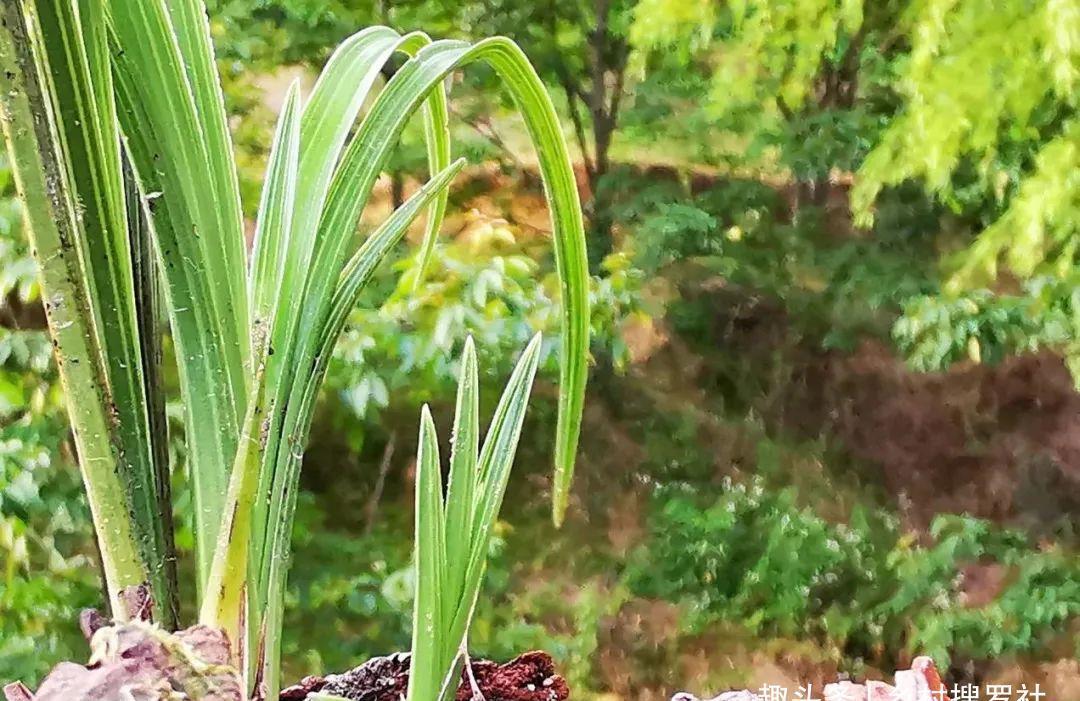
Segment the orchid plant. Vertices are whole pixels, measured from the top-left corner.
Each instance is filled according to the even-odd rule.
[[[446,78],[474,63],[486,63],[504,80],[536,148],[552,219],[562,307],[559,415],[555,441],[554,518],[559,523],[565,510],[579,433],[586,377],[588,319],[587,270],[580,204],[567,149],[551,101],[528,59],[512,41],[496,37],[468,44],[372,26],[341,43],[308,96],[291,87],[276,125],[250,250],[246,245],[235,163],[205,8],[201,0],[9,0],[0,7],[0,115],[39,270],[43,296],[114,617],[124,617],[123,593],[133,585],[150,588],[155,623],[167,630],[179,627],[160,337],[169,328],[181,387],[187,464],[194,497],[195,553],[199,622],[222,629],[232,642],[233,660],[251,697],[276,698],[284,595],[301,458],[327,361],[359,293],[414,221],[426,212],[421,261],[430,260],[447,202],[447,188],[464,163],[451,160]],[[421,421],[417,510],[417,591],[411,699],[428,701],[442,695],[463,662],[467,629],[537,362],[534,340],[511,377],[481,451],[479,441],[475,351],[466,342],[447,494],[443,495],[435,429],[426,411]],[[431,178],[355,247],[359,218],[404,127],[419,112],[423,117]],[[409,58],[379,90],[383,66],[399,52]]]

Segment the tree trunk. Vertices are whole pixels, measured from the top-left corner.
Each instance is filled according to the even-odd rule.
[[[592,201],[590,205],[589,256],[590,271],[594,274],[600,273],[600,266],[606,256],[612,253],[614,245],[613,238],[614,215],[610,193],[603,181],[610,169],[609,151],[613,129],[605,115],[597,119],[594,115],[594,167],[588,171],[589,187],[592,194]]]

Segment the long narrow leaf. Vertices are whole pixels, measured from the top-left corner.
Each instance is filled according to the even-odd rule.
[[[414,601],[412,659],[407,701],[439,700],[452,696],[460,676],[468,629],[476,603],[493,525],[501,507],[539,359],[540,339],[539,333],[524,351],[504,391],[489,429],[478,465],[476,458],[476,440],[479,430],[475,407],[476,363],[471,343],[467,343],[459,385],[459,412],[455,419],[455,431],[465,431],[454,436],[455,455],[451,479],[458,482],[456,490],[452,482],[443,504],[435,430],[426,406],[422,412],[420,447],[418,453],[415,542],[416,597]],[[460,585],[450,579],[459,573],[464,577]],[[474,491],[461,486],[474,479]],[[462,523],[466,514],[472,514],[468,523]],[[470,457],[460,457],[472,450]]]
[[[429,171],[434,174],[446,167],[451,157],[448,98],[442,85],[435,87],[429,94],[424,110],[424,129]],[[448,198],[444,195],[435,202],[429,215],[421,246],[416,276],[414,280],[414,289],[418,288],[422,282],[434,250],[435,244],[445,213]]]
[[[158,532],[153,533],[154,543],[160,543],[149,566],[158,568],[158,574],[151,573],[152,596],[155,609],[155,621],[167,629],[177,628],[179,616],[179,589],[173,513],[164,374],[163,369],[163,333],[167,324],[167,317],[162,300],[160,280],[153,250],[153,235],[145,200],[139,190],[129,159],[125,155],[123,172],[137,326],[141,356],[147,424],[151,449],[148,481],[152,486],[153,497],[148,515]]]
[[[472,542],[469,553],[462,598],[459,602],[449,629],[456,638],[462,638],[466,633],[478,593],[491,535],[505,492],[521,432],[527,405],[540,356],[541,336],[537,334],[523,353],[505,389],[491,421],[478,464],[477,502],[474,508],[474,517],[470,530]]]
[[[44,90],[46,70],[40,70],[31,45],[37,30],[29,30],[21,9],[15,2],[0,5],[0,113],[19,193],[25,205],[27,227],[40,267],[45,308],[56,349],[61,383],[68,396],[81,398],[67,405],[97,536],[110,603],[117,618],[126,615],[120,596],[125,587],[142,584],[147,576],[137,544],[128,493],[120,478],[119,443],[111,440],[113,419],[110,415],[107,372],[96,336],[86,277],[81,263],[76,200],[70,186],[68,170],[62,162],[60,132],[55,126],[54,107]]]
[[[583,224],[575,180],[554,108],[539,77],[517,45],[502,37],[472,44],[442,40],[425,47],[396,73],[368,114],[343,157],[321,224],[320,248],[314,260],[310,298],[318,300],[327,275],[338,263],[348,242],[343,233],[355,225],[371,190],[408,118],[419,108],[425,98],[451,71],[477,61],[489,63],[503,79],[525,121],[536,148],[545,185],[545,191],[554,226],[555,259],[562,290],[563,333],[561,343],[559,414],[556,437],[553,515],[560,523],[567,503],[578,439],[587,373],[588,302],[587,289],[588,278]],[[308,318],[318,319],[320,315],[314,311]]]
[[[243,279],[243,236],[239,220],[232,152],[222,145],[223,106],[214,98],[216,77],[210,69],[204,17],[189,8],[190,0],[108,0],[109,24],[120,124],[127,138],[142,190],[152,199],[152,217],[161,268],[165,277],[185,411],[187,454],[195,501],[196,549],[200,588],[207,576],[220,525],[229,472],[235,454],[248,392],[250,343]]]
[[[441,689],[444,667],[441,633],[443,607],[452,602],[444,601],[442,583],[445,556],[443,535],[444,521],[441,472],[436,431],[428,408],[425,404],[422,411],[418,453],[415,516],[415,583],[416,589],[413,621],[411,665],[407,699],[436,699]]]
[[[479,400],[477,359],[473,339],[468,337],[462,353],[461,367],[455,411],[451,458],[447,494],[447,511],[448,555],[448,592],[452,599],[459,597],[465,582],[467,557],[472,545],[472,532],[478,476],[477,465],[479,446]]]
[[[230,288],[226,298],[235,305],[245,299],[245,274],[247,259],[245,253],[238,177],[233,158],[233,149],[224,106],[224,95],[216,67],[211,39],[209,20],[203,0],[167,0],[164,4],[171,17],[171,25],[183,63],[208,159],[207,170],[211,178],[209,189],[215,196],[212,206],[216,213],[223,246],[218,253]],[[246,306],[232,309],[242,330],[247,327]],[[245,366],[250,376],[252,367]],[[100,4],[103,0],[87,0]]]
[[[300,147],[300,100],[298,84],[294,82],[290,87],[285,99],[272,144],[256,225],[249,278],[249,294],[253,332],[253,354],[257,358],[266,352],[264,345],[268,341],[278,299],[282,288],[295,208]]]
[[[333,347],[358,296],[386,256],[401,239],[412,222],[441,195],[465,164],[460,159],[436,175],[390,216],[364,243],[350,261],[343,272],[331,303],[330,316],[322,332],[320,347],[295,403],[290,407],[300,419],[295,433],[289,435],[298,441],[310,422],[318,390],[326,371]],[[282,493],[276,491],[266,496],[276,503],[270,511],[274,518],[267,525],[269,555],[266,570],[268,586],[265,602],[266,618],[259,627],[267,632],[261,673],[271,694],[277,691],[278,662],[282,608],[279,604],[283,600],[294,509],[295,491],[291,486]],[[300,451],[292,450],[285,457],[268,455],[267,460],[277,457],[282,481],[289,485],[295,485],[300,465]],[[260,488],[259,497],[265,496]]]
[[[296,198],[300,142],[300,121],[299,92],[295,83],[289,91],[281,113],[272,146],[258,218],[251,276],[253,322],[255,326],[254,350],[258,365],[239,444],[232,468],[223,519],[202,602],[201,622],[224,630],[231,640],[240,640],[240,635],[248,635],[247,646],[254,645],[255,619],[246,631],[242,627],[248,595],[252,609],[258,610],[262,603],[258,591],[247,591],[247,577],[250,569],[252,515],[258,495],[259,480],[267,439],[263,424],[272,411],[273,391],[268,385],[266,369],[274,353],[266,329],[273,324],[275,305],[291,234]]]
[[[117,415],[112,432],[120,447],[122,479],[127,487],[141,551],[149,573],[157,621],[170,627],[176,623],[175,580],[170,574],[166,521],[160,514],[157,457],[149,424],[147,392],[157,391],[148,385],[143,365],[142,339],[137,319],[133,264],[153,265],[149,259],[135,260],[129,239],[129,226],[138,227],[139,222],[128,222],[120,157],[120,141],[116,118],[111,70],[108,59],[105,17],[101,3],[90,0],[39,0],[35,5],[41,33],[41,44],[47,56],[56,116],[62,140],[63,160],[69,171],[73,191],[81,206],[77,232],[84,259],[96,329],[107,372],[113,412]],[[137,191],[132,193],[137,209],[139,197]],[[140,252],[151,256],[150,248]]]
[[[384,64],[396,51],[411,50],[428,40],[419,33],[402,37],[388,28],[374,26],[348,38],[334,53],[318,80],[302,116],[296,199],[288,249],[284,254],[284,270],[279,285],[270,292],[278,298],[270,339],[275,354],[267,369],[267,385],[274,410],[269,417],[267,453],[292,455],[294,449],[286,443],[291,434],[282,413],[297,377],[303,377],[303,363],[297,359],[297,328],[310,293],[306,289],[307,278],[313,273],[310,262],[316,246],[319,219],[341,151],[360,111]],[[257,528],[252,545],[258,577],[253,595],[263,601],[269,589],[273,531]],[[284,491],[279,491],[277,500],[255,504],[254,519],[259,524],[277,520],[272,516],[283,508]],[[281,477],[275,460],[260,471],[259,494],[267,493]],[[336,281],[339,270],[331,273],[331,281]]]

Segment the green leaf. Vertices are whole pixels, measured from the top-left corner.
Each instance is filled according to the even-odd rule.
[[[505,389],[491,421],[479,459],[478,474],[477,501],[473,508],[474,515],[470,532],[472,538],[463,591],[463,598],[458,604],[451,628],[455,636],[460,629],[463,639],[473,612],[487,555],[491,535],[505,492],[518,443],[530,393],[540,356],[541,336],[537,334],[523,353]]]
[[[57,118],[62,134],[65,160],[81,212],[78,223],[95,324],[107,370],[110,407],[116,416],[112,434],[120,446],[121,468],[136,526],[136,535],[154,594],[156,620],[167,627],[175,627],[177,614],[175,573],[171,555],[171,508],[162,514],[161,497],[164,493],[167,467],[158,463],[166,456],[154,444],[166,438],[151,434],[148,397],[161,389],[150,385],[144,370],[143,343],[155,344],[157,329],[139,329],[136,314],[153,324],[156,309],[136,309],[134,270],[137,266],[153,279],[152,251],[148,246],[133,250],[129,235],[147,237],[141,215],[140,196],[136,188],[126,192],[121,172],[120,141],[108,54],[104,9],[100,2],[51,0],[36,3],[45,51],[48,55]],[[127,203],[137,217],[129,221]]]
[[[56,95],[73,95],[75,77],[70,63],[63,67],[50,65],[40,26],[28,23],[21,4],[6,2],[0,10],[0,101],[3,125],[18,190],[23,201],[29,236],[40,265],[46,312],[56,349],[61,382],[68,396],[80,399],[67,405],[98,539],[107,591],[114,613],[120,618],[126,614],[121,602],[122,589],[144,583],[149,573],[139,542],[139,525],[132,512],[131,490],[122,478],[121,442],[117,439],[115,419],[111,414],[108,368],[96,328],[88,276],[80,260],[80,249],[85,245],[78,212],[79,206],[65,147],[65,137],[80,138],[77,132],[67,131],[57,121]],[[67,91],[45,92],[53,80],[67,80]],[[86,71],[86,63],[76,63],[73,69]],[[85,71],[78,78],[88,80]]]
[[[342,158],[321,224],[320,244],[312,263],[311,285],[304,297],[316,300],[342,255],[349,233],[359,217],[373,186],[406,122],[430,92],[452,71],[480,60],[492,66],[505,83],[523,117],[536,148],[554,226],[555,259],[562,292],[563,330],[561,348],[559,414],[556,436],[553,516],[559,524],[566,508],[580,428],[587,371],[588,331],[588,276],[580,204],[569,157],[553,106],[541,81],[520,49],[508,39],[494,38],[471,45],[454,41],[439,41],[423,48],[397,72],[370,110]],[[304,316],[308,324],[318,324],[319,313]]]
[[[308,291],[308,279],[316,273],[311,268],[321,213],[344,145],[360,111],[387,60],[398,50],[411,50],[427,40],[420,33],[402,37],[389,28],[373,27],[351,36],[335,51],[319,78],[302,114],[296,197],[289,243],[284,255],[284,269],[278,286],[263,294],[276,296],[270,343],[275,353],[266,370],[271,406],[265,451],[270,459],[260,471],[258,493],[272,495],[270,499],[258,501],[254,510],[255,523],[267,525],[254,529],[252,547],[258,580],[252,590],[257,602],[268,602],[275,537],[287,496],[287,467],[296,451],[290,440],[301,440],[307,428],[294,429],[286,421],[291,394],[301,395],[295,385],[311,365],[298,355],[302,337],[297,329],[311,306],[328,306],[331,291]],[[317,272],[335,283],[341,270]],[[298,407],[290,406],[295,415]]]
[[[412,664],[407,700],[450,698],[456,688],[466,650],[466,639],[479,591],[491,535],[506,489],[540,355],[541,339],[538,333],[525,350],[507,384],[494,415],[478,462],[476,453],[479,430],[476,357],[471,339],[467,341],[463,355],[454,432],[450,484],[444,504],[436,432],[426,405],[422,413],[417,469],[415,568],[417,587],[413,618]]]
[[[277,295],[291,238],[298,166],[300,126],[299,92],[295,83],[290,89],[280,115],[272,147],[257,223],[251,278],[252,321],[255,325],[253,343],[258,365],[241,437],[233,464],[224,514],[224,526],[220,531],[202,602],[201,622],[224,629],[230,640],[238,640],[241,633],[249,636],[249,646],[256,628],[245,631],[242,626],[248,601],[252,612],[261,610],[262,600],[258,591],[247,592],[254,504],[257,499],[260,473],[264,460],[267,437],[263,424],[272,412],[273,393],[266,372],[274,351],[266,330],[273,323],[277,306]],[[259,623],[253,616],[252,625]]]
[[[537,147],[554,227],[564,320],[556,463],[556,515],[561,517],[578,437],[584,392],[588,321],[584,235],[573,172],[551,101],[523,53],[509,40],[434,43],[425,35],[375,27],[352,36],[333,55],[305,106],[294,88],[286,100],[268,164],[251,267],[246,270],[236,173],[204,6],[197,0],[44,0],[57,12],[46,17],[64,70],[25,71],[13,49],[6,53],[13,87],[3,104],[13,106],[19,121],[6,120],[14,152],[26,161],[29,186],[20,185],[42,231],[46,286],[62,293],[48,301],[62,360],[76,366],[64,376],[100,401],[72,408],[75,423],[95,430],[76,436],[105,553],[110,588],[145,580],[137,560],[151,551],[132,530],[141,520],[163,529],[150,540],[169,541],[168,507],[163,473],[154,270],[145,257],[152,247],[163,279],[183,398],[188,468],[194,492],[197,574],[203,620],[226,627],[251,692],[258,683],[270,698],[277,693],[281,618],[300,460],[327,360],[358,294],[416,217],[429,210],[417,269],[429,262],[446,207],[446,188],[464,162],[451,164],[445,79],[473,61],[487,61],[506,82]],[[432,560],[425,565],[441,597],[452,597],[444,610],[438,598],[424,597],[435,625],[459,630],[434,648],[435,694],[459,660],[480,572],[476,563],[497,513],[538,357],[539,339],[531,344],[513,377],[483,453],[478,456],[475,352],[468,342],[452,464],[451,518],[463,538],[447,548],[443,511],[424,521]],[[431,180],[383,223],[355,253],[351,251],[361,213],[406,124],[423,107]],[[49,120],[33,120],[35,106],[20,97],[26,75],[48,88],[36,113],[63,116],[55,133]],[[373,101],[368,95],[396,50],[412,56]],[[425,489],[429,504],[443,509],[440,474],[429,469]],[[83,234],[76,200],[88,200],[90,234]],[[4,10],[20,22],[34,0]],[[130,175],[126,191],[121,173],[121,134]],[[11,31],[4,30],[5,50],[16,46]],[[117,445],[103,440],[119,424]],[[117,473],[142,481],[121,485]],[[126,396],[114,417],[111,401]],[[127,455],[138,472],[117,461]]]
[[[445,570],[444,513],[441,472],[436,431],[428,408],[425,404],[422,411],[417,462],[415,546],[416,574],[416,595],[413,618],[412,650],[408,699],[436,699],[441,689],[444,670],[443,608],[454,603],[443,599],[443,579]]]
[[[427,42],[423,35],[409,35],[396,45],[406,51],[421,49],[398,70],[374,102],[341,155],[328,190],[312,245],[300,244],[302,263],[286,264],[286,271],[302,271],[305,279],[281,285],[293,307],[285,321],[275,320],[273,363],[268,368],[268,384],[275,393],[268,427],[267,464],[261,471],[259,494],[269,494],[269,501],[256,501],[256,527],[253,533],[260,580],[256,588],[270,615],[279,618],[301,450],[310,423],[314,392],[324,373],[321,369],[332,343],[333,288],[346,266],[347,251],[361,213],[407,122],[429,99],[449,73],[474,61],[486,61],[505,79],[536,144],[554,223],[556,262],[562,287],[564,325],[556,454],[555,508],[559,519],[565,507],[579,431],[586,376],[588,320],[587,277],[583,226],[575,181],[556,115],[543,85],[521,51],[507,39],[488,40],[472,46],[461,42]],[[264,674],[272,693],[275,687],[277,639],[267,640]],[[310,223],[322,201],[320,188],[310,206],[298,192],[298,208]],[[368,29],[369,35],[389,41],[388,36]],[[333,153],[340,139],[326,139]],[[303,154],[299,182],[306,181]],[[305,122],[316,101],[314,97],[305,111]],[[271,620],[265,630],[275,631],[279,625]],[[326,171],[319,169],[316,176],[321,183]],[[382,61],[389,55],[384,52],[373,58]],[[333,119],[321,119],[313,124],[323,125]],[[303,132],[300,149],[307,149]],[[319,84],[334,85],[325,78]]]
[[[248,393],[250,348],[244,276],[243,239],[233,157],[224,132],[225,115],[211,59],[204,12],[191,0],[172,2],[133,0],[108,0],[109,27],[121,127],[126,137],[141,189],[150,200],[160,267],[165,278],[184,407],[189,468],[194,489],[197,559],[200,589],[205,582],[213,553]]]
[[[309,373],[302,378],[296,406],[292,407],[302,419],[305,432],[334,345],[360,292],[403,236],[413,221],[442,194],[464,165],[464,160],[460,159],[434,177],[415,193],[370,236],[346,265],[330,303],[329,317],[321,333],[319,350]],[[277,536],[264,541],[270,549],[268,561],[264,559],[259,571],[267,583],[266,598],[261,600],[263,608],[250,614],[254,624],[264,614],[265,618],[258,629],[266,631],[266,638],[262,643],[266,652],[263,662],[263,674],[276,687],[277,651],[280,641],[281,606],[274,603],[282,600],[291,543],[291,520],[295,505],[283,498],[295,493],[295,486],[300,465],[295,453],[291,453],[292,460],[281,464],[286,471],[280,478],[288,487],[284,494],[276,490],[268,494],[260,488],[256,493],[255,504],[271,501],[269,532]],[[272,461],[279,456],[270,453],[267,445],[259,474],[266,474]]]
[[[473,338],[467,337],[462,355],[461,368],[455,412],[447,501],[447,533],[458,534],[448,540],[448,591],[453,598],[460,597],[465,584],[466,568],[459,565],[467,562],[467,554],[472,548],[472,524],[475,514],[475,498],[478,477],[477,466],[479,446],[479,397],[477,360]]]
[[[283,105],[272,144],[257,219],[248,284],[252,330],[252,351],[255,358],[265,353],[285,275],[286,260],[290,245],[296,198],[298,165],[300,148],[300,101],[298,84],[294,82],[289,89]]]
[[[429,94],[424,110],[425,126],[425,137],[429,170],[433,173],[440,171],[449,163],[451,156],[451,137],[449,127],[449,107],[445,89],[440,85],[433,88]],[[418,265],[413,283],[415,291],[419,288],[434,250],[436,240],[445,214],[447,199],[446,193],[435,202],[429,215],[421,247]]]

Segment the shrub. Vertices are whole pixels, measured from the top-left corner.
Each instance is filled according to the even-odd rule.
[[[650,536],[625,574],[632,593],[682,603],[691,630],[700,630],[719,622],[744,626],[755,633],[778,637],[810,637],[845,656],[894,661],[905,652],[932,655],[936,660],[965,659],[988,660],[1008,654],[1041,651],[1051,636],[1065,633],[1070,622],[1080,615],[1080,557],[1062,547],[1035,548],[1022,533],[966,516],[941,515],[933,521],[929,544],[921,545],[913,534],[899,534],[894,521],[856,510],[847,523],[831,523],[797,504],[793,491],[768,492],[757,478],[745,484],[727,482],[719,499],[705,500],[683,487],[658,490],[649,524]],[[971,606],[962,573],[972,566],[1001,567],[1007,573],[991,601]]]

